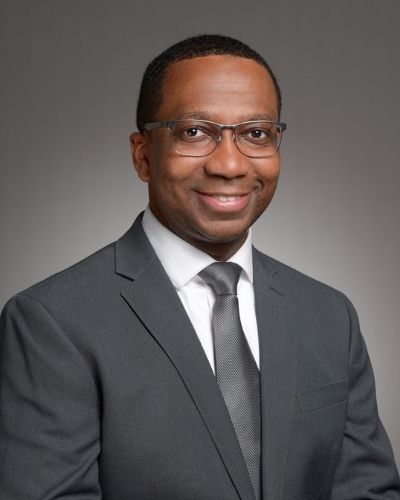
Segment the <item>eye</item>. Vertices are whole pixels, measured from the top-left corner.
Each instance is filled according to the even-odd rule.
[[[198,137],[204,135],[205,133],[201,128],[195,127],[191,127],[182,131],[182,135],[185,136],[192,138]]]
[[[249,138],[259,140],[265,139],[271,136],[272,135],[270,130],[257,128],[259,129],[252,129],[246,132],[246,134]]]
[[[276,127],[272,124],[267,124],[258,123],[254,124],[246,124],[242,129],[239,136],[239,140],[250,144],[259,145],[263,146],[268,145],[274,141],[276,136]]]
[[[193,122],[185,122],[183,121],[178,123],[175,128],[174,133],[175,140],[183,142],[196,142],[208,140],[213,136],[213,132],[211,128],[205,123]]]

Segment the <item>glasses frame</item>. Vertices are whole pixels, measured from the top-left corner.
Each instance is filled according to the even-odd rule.
[[[232,139],[240,153],[247,157],[256,158],[268,158],[277,154],[280,148],[283,132],[287,129],[287,124],[279,121],[267,120],[250,120],[235,124],[221,124],[208,120],[187,118],[189,119],[167,120],[169,121],[152,122],[146,123],[143,127],[145,131],[150,132],[159,128],[169,128],[173,134],[176,124],[192,120],[199,123],[209,124],[218,127],[219,131],[218,139],[214,137],[215,141],[215,146],[209,153],[202,155],[190,155],[181,153],[175,150],[175,153],[181,156],[190,157],[204,157],[212,154],[221,142],[222,140],[222,136],[221,131],[227,129],[232,130]],[[279,130],[280,136],[276,151],[272,154],[264,156],[259,156],[249,155],[242,152],[237,142],[237,130],[240,126],[247,125],[252,123],[256,124],[263,123],[268,123],[276,125]]]

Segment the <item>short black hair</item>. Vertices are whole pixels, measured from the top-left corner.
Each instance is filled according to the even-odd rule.
[[[144,124],[155,120],[156,114],[162,104],[163,94],[163,85],[166,71],[168,66],[172,63],[188,59],[213,55],[228,55],[250,59],[256,62],[265,68],[271,77],[276,92],[278,108],[278,114],[280,117],[281,105],[281,91],[276,78],[270,67],[263,57],[254,50],[244,43],[236,39],[226,36],[215,34],[203,34],[187,38],[169,47],[149,63],[144,73],[140,89],[138,101],[136,118],[137,126],[140,131],[144,130]]]

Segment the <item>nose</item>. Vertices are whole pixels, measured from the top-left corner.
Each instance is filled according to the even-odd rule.
[[[209,156],[205,157],[205,169],[208,174],[215,175],[230,179],[230,178],[241,177],[246,175],[251,167],[250,159],[242,154],[238,149],[235,142],[232,130],[222,130],[220,140],[215,150]]]

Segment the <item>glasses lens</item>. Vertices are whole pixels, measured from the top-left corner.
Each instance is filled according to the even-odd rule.
[[[266,157],[273,156],[279,149],[282,136],[282,132],[281,127],[277,123],[265,121],[260,121],[258,122],[250,122],[241,124],[237,129],[236,134],[236,141],[238,149],[246,156],[255,157]]]
[[[176,122],[172,131],[172,135],[175,152],[182,155],[189,156],[205,156],[211,153],[216,148],[219,136],[219,129],[211,123],[193,120],[180,120]]]

